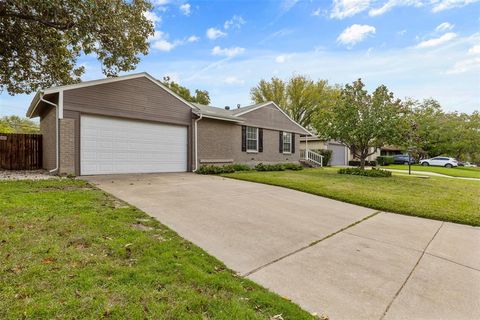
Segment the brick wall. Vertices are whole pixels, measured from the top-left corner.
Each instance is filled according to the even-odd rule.
[[[75,174],[75,119],[64,118],[60,120],[60,174]]]

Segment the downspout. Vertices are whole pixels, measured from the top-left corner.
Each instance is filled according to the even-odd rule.
[[[59,106],[56,104],[47,100],[43,99],[43,93],[41,97],[40,96],[40,101],[44,102],[51,105],[55,107],[56,115],[55,117],[56,127],[56,167],[48,172],[52,173],[59,170]]]
[[[200,112],[199,117],[199,118],[194,121],[194,129],[195,139],[194,143],[195,147],[195,168],[192,172],[196,172],[198,168],[198,131],[197,127],[198,127],[197,123],[202,119],[203,116]]]

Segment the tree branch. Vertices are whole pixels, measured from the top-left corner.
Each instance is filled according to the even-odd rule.
[[[64,23],[46,20],[36,16],[19,12],[7,12],[7,9],[5,5],[1,5],[0,8],[0,17],[9,17],[18,18],[24,20],[33,21],[38,22],[46,26],[48,26],[62,31],[70,29],[76,24],[72,21]]]

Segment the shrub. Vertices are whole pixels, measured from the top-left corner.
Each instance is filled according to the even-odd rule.
[[[253,169],[249,165],[243,164],[230,164],[232,165],[228,165],[225,167],[229,167],[234,169],[234,171],[249,171]]]
[[[303,166],[301,164],[297,163],[287,163],[283,164],[283,165],[286,170],[295,170],[293,171],[303,170]]]
[[[332,156],[332,150],[324,149],[317,149],[312,151],[319,154],[323,156],[323,166],[329,166]]]
[[[360,166],[360,161],[358,160],[350,160],[349,162],[349,166],[358,166],[356,167]],[[375,161],[365,161],[365,165],[368,166],[376,166],[377,164],[377,162]]]
[[[284,171],[285,169],[284,165],[280,164],[268,164],[258,163],[254,168],[255,170],[260,171]]]
[[[206,174],[204,175],[211,174],[231,173],[235,172],[235,170],[232,166],[232,165],[223,166],[209,165],[202,165],[197,169],[196,173],[201,174]]]
[[[374,177],[390,177],[393,175],[390,171],[372,168],[371,170],[366,170],[359,168],[342,168],[338,170],[339,175],[340,174],[346,174],[363,176]]]
[[[393,164],[394,160],[393,156],[378,156],[376,160],[378,164],[378,165],[383,166],[387,166],[391,164]]]

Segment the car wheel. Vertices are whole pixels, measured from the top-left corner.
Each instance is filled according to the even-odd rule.
[[[448,168],[452,168],[452,165],[450,164],[446,164],[445,167]]]
[[[422,162],[422,166],[429,166],[429,163],[427,162]]]

